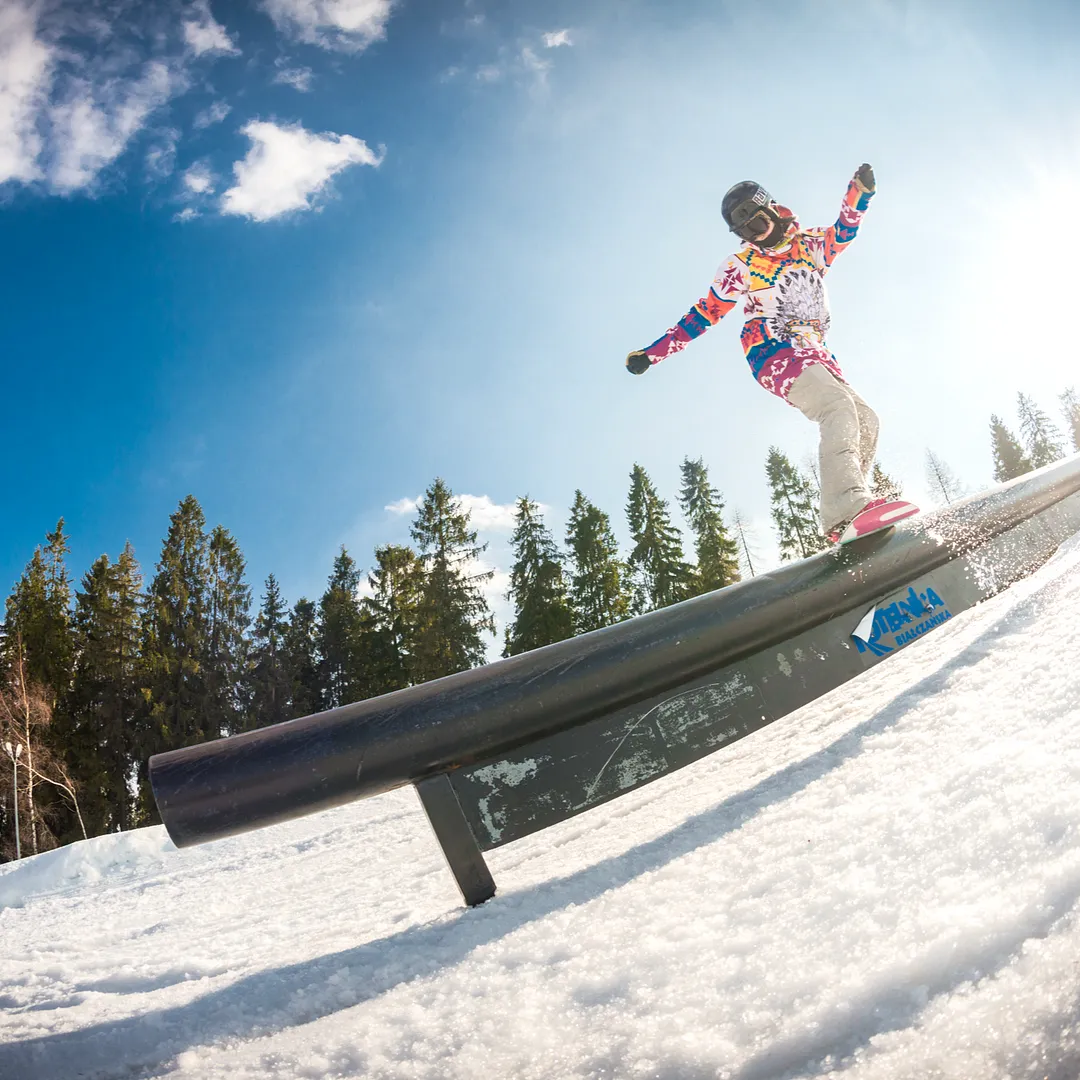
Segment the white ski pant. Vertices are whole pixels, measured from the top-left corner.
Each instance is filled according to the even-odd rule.
[[[850,386],[838,380],[821,364],[811,364],[793,381],[787,399],[808,418],[820,425],[819,463],[821,490],[820,516],[824,533],[851,520],[872,498],[868,485],[877,446],[879,425],[877,415]]]

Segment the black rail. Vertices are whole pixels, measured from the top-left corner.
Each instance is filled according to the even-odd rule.
[[[1078,455],[951,507],[946,511],[901,523],[897,530],[798,562],[753,579],[573,639],[401,691],[250,732],[157,755],[150,760],[150,777],[158,807],[171,839],[181,847],[276,823],[376,794],[487,759],[673,689],[725,664],[737,661],[873,601],[918,576],[946,564],[1080,491],[1080,459]]]

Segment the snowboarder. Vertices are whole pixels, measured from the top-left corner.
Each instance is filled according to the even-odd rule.
[[[733,185],[722,200],[721,213],[728,227],[744,243],[719,267],[708,293],[674,326],[650,346],[627,355],[626,366],[631,373],[639,375],[685,346],[720,320],[745,297],[741,342],[753,375],[764,388],[782,398],[820,426],[821,522],[827,537],[834,543],[875,531],[918,510],[915,506],[873,499],[868,483],[877,445],[878,421],[876,414],[848,384],[825,340],[830,322],[824,278],[836,258],[854,238],[877,185],[871,165],[863,163],[849,182],[836,223],[826,228],[802,228],[793,213],[753,180]]]

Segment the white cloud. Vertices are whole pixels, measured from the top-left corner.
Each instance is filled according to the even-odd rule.
[[[543,35],[543,41],[546,48],[553,48],[563,46],[570,46],[573,44],[569,29],[563,29],[558,31],[545,33]]]
[[[186,78],[163,61],[155,60],[145,65],[141,77],[133,81],[109,79],[97,84],[82,78],[71,79],[68,93],[64,99],[50,108],[51,136],[49,179],[51,186],[60,193],[69,193],[90,185],[102,169],[119,157],[134,134],[142,128],[148,116],[167,101],[180,86],[186,86]]]
[[[510,80],[533,91],[544,91],[547,86],[548,73],[553,66],[553,62],[539,54],[533,44],[518,44],[512,48],[507,45],[499,46],[497,59],[473,70],[473,77],[480,83],[492,84]],[[541,35],[544,47],[551,48],[572,44],[568,29]],[[441,81],[448,82],[459,74],[460,69],[454,66],[442,74]]]
[[[362,50],[372,43],[385,37],[385,29],[396,0],[262,0],[262,6],[280,31],[297,40],[330,49],[353,52]]]
[[[235,45],[222,25],[215,20],[209,6],[208,0],[195,0],[193,7],[195,18],[183,20],[183,31],[185,42],[196,56],[212,53],[227,55],[237,55],[241,52]]]
[[[277,84],[283,84],[291,86],[300,92],[308,92],[312,89],[313,71],[309,68],[301,67],[299,68],[286,68],[281,70],[275,75],[273,82]]]
[[[39,158],[42,148],[42,139],[37,126],[38,117],[47,97],[52,74],[53,49],[37,38],[37,8],[7,0],[0,7],[0,184],[9,181],[29,182],[42,176]]]
[[[312,208],[311,199],[323,191],[334,175],[351,165],[360,164],[376,166],[382,161],[360,138],[332,133],[314,134],[297,125],[282,126],[266,121],[252,121],[241,130],[253,143],[245,159],[234,163],[235,185],[223,193],[221,207],[223,213],[246,216],[257,221],[265,221],[292,211]]]
[[[504,504],[497,504],[487,495],[462,494],[454,497],[459,508],[469,513],[471,527],[481,531],[512,531],[515,524],[516,503]],[[419,507],[422,497],[413,498],[406,497],[384,507],[387,511],[402,516],[414,513]],[[538,504],[541,514],[548,508]]]
[[[207,108],[198,113],[193,122],[194,129],[204,129],[224,120],[231,111],[231,106],[223,101],[215,101]]]
[[[183,181],[186,188],[190,193],[197,195],[213,192],[214,188],[214,177],[206,162],[202,161],[193,164],[183,173]]]
[[[203,53],[232,54],[237,51],[223,28],[213,19],[208,0],[180,0],[174,5],[137,4],[130,0],[65,5],[57,0],[0,0],[0,184],[43,181],[42,188],[62,196],[93,188],[100,174],[124,154],[158,111],[191,84],[185,68]],[[154,182],[173,172],[178,132],[168,123],[152,132],[142,148],[146,179]],[[199,117],[198,125],[221,121],[229,107],[216,104]]]
[[[198,211],[188,206],[176,214],[173,219],[174,221],[183,222],[195,219],[200,216]]]
[[[481,531],[511,531],[514,527],[515,504],[496,504],[486,495],[478,496],[465,494],[456,497],[459,506],[470,513],[470,526]]]

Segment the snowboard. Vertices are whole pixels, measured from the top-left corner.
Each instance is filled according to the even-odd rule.
[[[919,513],[920,508],[914,504],[903,500],[882,500],[861,511],[845,529],[836,543],[841,546],[863,537],[890,529],[899,521]]]

